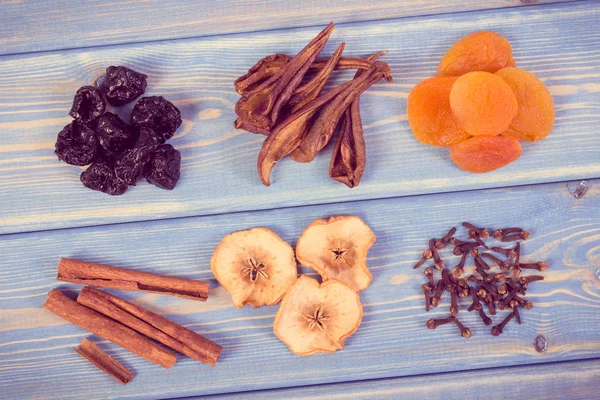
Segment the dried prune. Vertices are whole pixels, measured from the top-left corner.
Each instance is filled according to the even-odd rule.
[[[98,147],[98,142],[95,131],[84,124],[74,121],[64,127],[58,135],[55,147],[55,153],[60,160],[72,165],[82,166],[90,164],[97,155]]]
[[[140,135],[136,144],[133,148],[126,151],[120,159],[115,162],[115,173],[118,178],[130,185],[135,185],[138,178],[141,177],[145,167],[152,157],[159,144],[159,140],[156,134],[149,127],[142,127],[140,130]]]
[[[97,120],[96,127],[96,131],[99,144],[102,146],[103,150],[109,154],[119,153],[132,148],[136,142],[138,134],[137,130],[127,124],[119,118],[119,116],[110,112],[106,112]]]
[[[174,148],[169,144],[164,144],[159,146],[153,155],[151,160],[146,166],[143,175],[147,180],[150,183],[158,187],[168,190],[174,189],[180,177],[180,167],[181,159],[180,152]]]
[[[70,116],[77,121],[83,123],[90,123],[99,117],[104,113],[106,104],[100,91],[96,88],[92,86],[84,86],[78,89],[74,98],[72,107],[69,113]]]
[[[147,127],[153,130],[156,134],[161,143],[171,138],[177,129],[182,123],[181,115],[179,109],[170,102],[161,96],[151,96],[140,99],[135,105],[131,115],[131,121],[133,125],[140,128]]]
[[[146,79],[147,75],[137,72],[122,66],[110,66],[106,69],[106,73],[101,88],[104,93],[107,102],[114,106],[121,106],[135,99],[145,92],[147,85]]]
[[[122,195],[127,189],[127,184],[116,176],[115,173],[114,168],[108,164],[103,162],[97,161],[80,174],[80,179],[84,186],[88,188],[106,193],[110,195]]]

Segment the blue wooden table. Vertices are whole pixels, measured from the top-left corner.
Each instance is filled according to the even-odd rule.
[[[424,0],[248,1],[148,1],[0,0],[0,389],[0,399],[49,398],[219,399],[340,398],[499,398],[590,399],[599,397],[600,373],[600,1],[452,0],[438,3]],[[209,269],[210,256],[221,238],[232,231],[265,225],[293,245],[310,221],[339,214],[361,216],[378,236],[367,261],[374,277],[371,286],[360,295],[365,311],[362,325],[340,353],[307,357],[294,356],[272,332],[276,307],[236,309]],[[321,154],[311,165],[282,161],[274,172],[271,188],[263,187],[255,173],[256,158],[264,138],[233,129],[235,94],[231,83],[258,59],[272,53],[294,54],[332,19],[337,26],[324,52],[330,54],[339,42],[346,42],[346,55],[362,56],[386,49],[395,83],[375,85],[360,98],[369,163],[360,186],[352,190],[328,178],[329,154]],[[536,144],[525,144],[522,158],[505,168],[483,175],[468,174],[453,166],[445,150],[422,145],[413,138],[406,117],[406,97],[415,83],[434,74],[441,55],[456,40],[471,31],[491,29],[510,39],[517,65],[536,74],[548,86],[556,104],[556,123],[551,136]],[[47,292],[56,286],[74,292],[78,286],[56,282],[56,266],[61,256],[210,281],[212,290],[206,303],[164,296],[124,292],[118,293],[221,344],[225,351],[214,369],[182,356],[174,367],[166,371],[105,340],[98,344],[137,375],[127,387],[116,384],[71,350],[89,334],[42,309]],[[67,123],[73,92],[98,77],[108,65],[125,65],[149,75],[148,95],[164,95],[182,109],[183,125],[171,143],[182,152],[182,177],[174,192],[163,191],[145,184],[133,188],[116,198],[88,190],[79,185],[80,168],[58,162],[52,151],[57,132]],[[420,287],[424,277],[411,269],[427,238],[465,220],[488,226],[522,225],[534,232],[523,253],[550,263],[545,280],[527,291],[536,306],[523,314],[523,326],[511,326],[499,337],[492,337],[475,315],[463,316],[474,335],[467,341],[451,329],[426,330],[425,319],[448,314],[440,308],[425,315]],[[547,339],[547,350],[538,353],[532,343],[539,334]]]

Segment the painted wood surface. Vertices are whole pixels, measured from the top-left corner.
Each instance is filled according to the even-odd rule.
[[[321,385],[255,392],[186,398],[180,400],[245,400],[256,399],[267,400],[350,399],[376,400],[381,399],[433,399],[456,400],[472,399],[491,400],[495,399],[512,400],[533,399],[556,400],[586,400],[598,398],[598,384],[600,380],[600,359],[580,361],[510,367],[432,375],[353,382],[328,385]]]
[[[351,190],[327,177],[331,145],[310,164],[295,164],[287,158],[276,167],[271,188],[262,187],[256,173],[256,159],[264,137],[233,129],[235,94],[231,83],[260,57],[277,52],[294,54],[320,29],[310,28],[186,40],[5,57],[0,60],[0,184],[0,233],[7,233],[303,205],[549,182],[600,176],[600,142],[597,135],[600,122],[600,39],[600,1],[581,2],[342,25],[335,31],[325,52],[329,54],[338,43],[345,40],[349,55],[366,55],[386,48],[390,52],[383,59],[391,64],[395,83],[374,85],[362,98],[361,104],[369,161],[360,187]],[[556,102],[557,118],[553,133],[541,143],[525,144],[522,158],[507,167],[488,174],[475,175],[461,171],[451,163],[446,149],[422,145],[415,140],[406,121],[406,97],[416,82],[433,75],[440,57],[455,40],[477,29],[493,29],[510,39],[518,65],[538,75],[548,86]],[[79,182],[80,169],[57,161],[52,152],[57,132],[70,121],[67,115],[75,89],[94,80],[108,65],[123,64],[149,74],[149,95],[162,94],[181,108],[185,122],[172,143],[182,151],[182,178],[173,193],[143,183],[117,198],[83,188]],[[350,75],[338,76],[337,83]]]
[[[158,40],[266,30],[326,24],[333,19],[340,23],[485,9],[511,7],[528,4],[563,2],[573,0],[490,0],[486,1],[472,0],[431,1],[421,0],[338,0],[325,2],[316,0],[295,1],[279,0],[252,1],[244,0],[166,0],[124,1],[116,0],[82,1],[72,0],[0,0],[0,54],[7,54]]]
[[[576,199],[564,183],[388,199],[126,224],[0,236],[0,355],[0,385],[6,398],[94,398],[121,397],[145,399],[187,396],[427,374],[600,357],[600,281],[596,273],[600,266],[600,180],[594,180],[585,196]],[[260,225],[272,229],[292,245],[311,220],[336,215],[360,215],[378,236],[367,261],[374,277],[372,285],[360,294],[366,315],[357,333],[346,341],[346,349],[335,354],[306,357],[294,356],[273,334],[272,325],[276,307],[233,309],[229,295],[212,279],[208,261],[220,238],[233,231]],[[164,296],[119,292],[124,297],[183,324],[224,346],[221,360],[214,369],[182,357],[174,368],[166,371],[107,342],[99,345],[137,375],[126,388],[114,383],[71,350],[86,333],[41,309],[47,292],[54,287],[76,289],[55,280],[58,257],[69,257],[211,281],[211,297],[204,303]],[[443,326],[432,332],[424,326],[427,318],[447,315],[448,300],[429,314],[425,312],[419,285],[425,281],[421,271],[411,269],[430,236],[437,236],[464,220],[489,227],[520,225],[530,229],[534,236],[523,245],[524,260],[547,260],[550,266],[544,281],[531,285],[527,295],[535,304],[534,308],[523,312],[523,326],[510,323],[500,337],[493,337],[477,316],[463,311],[458,315],[473,332],[472,339],[462,339],[455,326]],[[549,344],[546,353],[537,353],[531,343],[537,334],[544,334]],[[507,312],[502,312],[493,319],[497,324]],[[503,377],[508,386],[512,380],[509,374]],[[458,260],[446,258],[451,266]]]

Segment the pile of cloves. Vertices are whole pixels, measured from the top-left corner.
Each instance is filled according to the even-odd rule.
[[[529,309],[533,308],[533,302],[524,299],[529,283],[545,279],[539,275],[521,276],[522,271],[526,269],[544,271],[548,268],[547,262],[521,263],[521,243],[530,237],[530,232],[519,228],[513,228],[490,230],[478,227],[468,222],[461,223],[468,231],[466,241],[460,240],[454,236],[458,230],[452,227],[444,237],[437,239],[430,239],[428,249],[424,251],[420,260],[413,266],[416,270],[429,260],[433,260],[433,267],[426,267],[424,272],[427,282],[422,287],[425,299],[425,307],[426,311],[439,306],[445,291],[450,295],[450,317],[439,319],[429,319],[426,324],[429,329],[435,329],[437,326],[452,322],[458,326],[462,336],[468,338],[472,336],[471,330],[460,323],[457,317],[460,310],[459,299],[473,299],[467,309],[468,312],[477,311],[485,325],[492,325],[492,319],[484,312],[484,304],[491,316],[496,315],[496,310],[510,310],[509,314],[499,324],[492,327],[491,334],[497,336],[501,334],[506,324],[514,317],[518,324],[522,323],[519,308]],[[453,246],[452,254],[461,257],[457,265],[450,271],[438,252],[449,245]],[[512,248],[488,246],[484,240],[492,238],[500,242],[517,242]],[[465,264],[471,255],[476,271],[467,277],[463,277]],[[434,276],[434,270],[440,271],[441,278],[436,282]],[[499,268],[500,272],[491,272],[493,264]]]
[[[339,134],[330,163],[330,177],[352,188],[359,184],[366,164],[366,153],[359,107],[359,96],[373,84],[383,79],[392,82],[389,64],[375,60],[386,52],[377,53],[367,58],[342,57],[345,43],[341,43],[329,59],[317,60],[335,26],[331,23],[294,57],[278,54],[268,56],[258,61],[249,71],[234,82],[235,89],[241,96],[234,109],[238,117],[234,124],[235,128],[267,135],[259,155],[257,165],[259,177],[264,185],[269,186],[272,169],[279,160],[291,154],[293,160],[299,162],[311,162],[315,157],[329,142],[337,129]],[[353,79],[322,94],[320,93],[335,69],[358,69]],[[311,70],[316,73],[309,79],[304,79]]]

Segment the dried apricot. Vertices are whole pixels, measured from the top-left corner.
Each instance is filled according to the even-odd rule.
[[[494,32],[486,31],[478,31],[470,34],[455,42],[445,54],[442,59],[438,67],[438,76],[460,76],[466,73],[474,71],[484,71],[492,73],[513,63],[511,46],[507,39]]]
[[[499,77],[489,72],[476,71],[468,73],[458,78],[453,85],[450,94],[450,106],[454,116],[465,131],[474,136],[485,135],[497,135],[507,130],[513,118],[517,115],[518,103],[515,95],[510,86]]]
[[[553,100],[549,91],[543,83],[533,74],[521,69],[508,67],[500,70],[495,74],[504,80],[512,89],[515,95],[519,105],[517,115],[511,123],[508,129],[503,135],[511,136],[524,141],[537,141],[543,139],[551,132],[555,118],[555,113]]]
[[[416,139],[423,143],[438,146],[448,146],[462,141],[470,137],[459,125],[453,115],[450,105],[450,91],[454,82],[456,81],[457,77],[434,77],[425,80],[416,85],[411,91],[408,97],[407,108],[408,120]]]
[[[481,136],[471,138],[450,147],[450,156],[457,166],[466,171],[474,173],[480,173],[489,172],[502,167],[518,159],[522,153],[522,149],[519,141],[513,137],[497,136]]]

